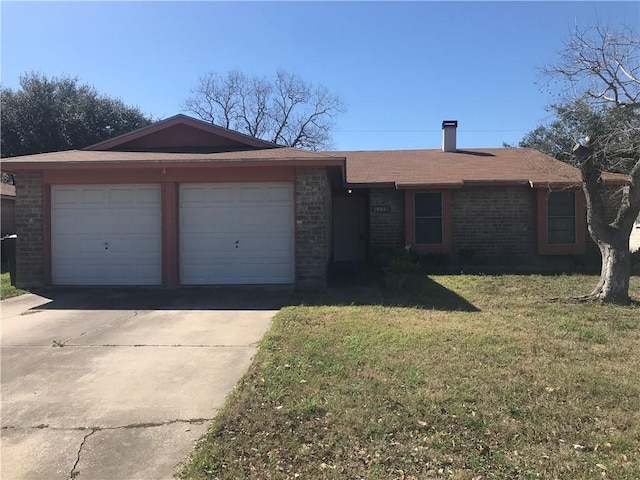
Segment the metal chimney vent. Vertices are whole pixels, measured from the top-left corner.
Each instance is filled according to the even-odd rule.
[[[442,122],[443,141],[442,139],[442,150],[445,152],[456,152],[456,133],[458,122],[455,120],[446,120]]]

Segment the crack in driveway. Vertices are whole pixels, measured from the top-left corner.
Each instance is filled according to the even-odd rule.
[[[6,316],[3,303],[2,334],[3,338],[2,417],[0,435],[9,441],[2,442],[3,478],[52,478],[56,475],[66,480],[79,480],[87,478],[127,478],[134,469],[138,478],[171,478],[175,473],[175,467],[192,451],[194,442],[206,432],[213,418],[218,413],[228,393],[246,371],[280,304],[279,295],[260,294],[255,302],[253,289],[239,292],[179,289],[175,292],[159,289],[148,294],[129,288],[122,300],[107,298],[113,290],[94,289],[85,294],[84,290],[60,289],[52,292],[52,305],[21,319],[17,313]],[[16,312],[22,308],[17,302],[10,311]],[[37,462],[31,461],[32,452],[37,452]],[[164,398],[156,401],[159,391]],[[263,298],[268,305],[258,305]]]
[[[31,426],[22,427],[20,426],[2,426],[0,430],[15,429],[22,429],[26,430],[31,429],[47,429],[55,431],[81,431],[89,429],[95,431],[93,432],[123,429],[148,428],[164,426],[177,423],[200,424],[213,420],[213,418],[193,418],[191,419],[176,419],[159,422],[140,422],[124,425],[108,427],[107,426],[79,427],[52,427],[47,424],[42,424]]]
[[[96,433],[101,431],[105,431],[123,429],[152,428],[180,423],[193,424],[202,424],[213,420],[213,418],[193,418],[191,419],[177,419],[160,422],[142,422],[118,426],[110,427],[95,426],[93,427],[70,427],[66,428],[58,427],[51,427],[47,424],[42,424],[34,426],[25,427],[7,426],[0,427],[2,430],[15,429],[21,429],[25,430],[34,429],[47,429],[57,431],[81,431],[90,430],[83,438],[78,449],[75,462],[68,476],[68,480],[73,480],[80,475],[79,465],[84,447],[90,437]]]
[[[99,430],[93,428],[91,432],[84,436],[77,453],[76,460],[71,470],[68,478],[72,480],[76,478],[80,473],[77,467],[80,461],[81,453],[88,438]]]
[[[122,319],[118,320],[114,322],[105,324],[89,333],[95,334],[100,332],[106,329],[121,325],[138,316],[140,310],[135,310],[132,314]],[[62,342],[65,346],[69,341],[75,338],[80,338],[88,334],[88,332],[83,332],[79,335],[70,337]]]

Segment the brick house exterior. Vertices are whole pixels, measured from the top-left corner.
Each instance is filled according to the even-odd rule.
[[[65,218],[55,218],[55,194],[76,194],[84,189],[91,194],[107,189],[129,193],[137,188],[141,192],[148,186],[158,193],[160,252],[157,268],[160,272],[156,284],[171,287],[183,284],[180,247],[183,216],[183,186],[202,185],[215,193],[243,189],[238,196],[272,188],[276,204],[261,211],[281,211],[279,222],[291,212],[291,221],[278,240],[278,231],[269,241],[279,242],[278,247],[291,245],[291,275],[274,279],[273,283],[296,283],[297,289],[314,290],[326,288],[328,266],[331,256],[331,211],[332,189],[343,186],[335,184],[344,176],[344,158],[281,147],[179,115],[135,132],[81,151],[58,152],[7,159],[3,167],[16,174],[17,282],[19,287],[28,288],[67,283],[57,280],[56,271],[70,266],[56,264],[56,223],[61,224]],[[247,219],[229,217],[225,221],[236,226],[239,236],[250,220],[260,220],[260,214],[253,215],[240,205],[247,199],[238,198],[238,212],[246,211]],[[236,240],[236,250],[248,243],[268,254],[268,246],[260,246],[260,230],[252,237]],[[246,269],[262,268],[261,283],[272,283],[266,275],[271,267],[260,266],[261,259],[257,258]],[[291,201],[278,197],[288,191],[293,192]],[[259,208],[262,201],[255,200],[250,205]],[[241,277],[237,282],[245,284],[251,281]],[[79,257],[84,246],[79,244]],[[109,268],[103,264],[95,268]]]
[[[373,247],[379,247],[400,246],[405,245],[404,224],[405,226],[404,193],[400,190],[389,188],[371,188],[369,191],[369,203],[373,206],[370,213],[370,245]],[[379,210],[375,207],[386,207]]]
[[[598,261],[598,251],[587,233],[586,206],[579,170],[534,150],[519,148],[481,149],[456,149],[456,121],[444,121],[443,126],[443,147],[437,150],[359,151],[332,152],[346,158],[346,189],[368,191],[368,246],[370,250],[388,247],[411,247],[419,254],[441,255],[455,265],[473,264],[528,271],[563,269]],[[608,175],[604,181],[615,192],[626,183],[626,177],[619,175]],[[420,213],[420,209],[429,208],[425,201],[435,201],[435,213]],[[436,225],[436,231],[429,235],[427,225]]]
[[[452,264],[469,263],[475,264],[516,267],[531,270],[545,270],[573,264],[583,255],[585,263],[598,254],[593,244],[590,249],[576,248],[576,254],[569,254],[564,258],[560,255],[540,255],[537,240],[538,220],[536,206],[536,191],[528,187],[494,187],[490,186],[453,190],[451,195],[452,236],[450,249],[435,250],[431,253],[445,253]],[[412,240],[406,236],[405,191],[387,188],[369,190],[370,205],[388,206],[388,210],[382,212],[370,211],[370,248],[387,247],[401,247],[412,244]]]
[[[321,290],[327,287],[327,271],[332,261],[364,261],[374,248],[411,246],[420,254],[444,254],[453,259],[521,268],[548,268],[588,254],[585,204],[578,170],[531,149],[455,149],[455,140],[443,141],[443,150],[312,152],[278,146],[180,115],[83,150],[15,157],[2,162],[5,170],[16,174],[17,285],[24,288],[73,284],[148,284],[172,287],[186,284],[291,283],[301,290]],[[624,178],[612,178],[610,184],[624,184]]]
[[[477,187],[452,192],[453,237],[454,255],[459,255],[460,251],[467,250],[494,263],[505,256],[520,263],[530,263],[536,254],[535,231],[535,198],[533,190],[515,187]]]
[[[298,288],[304,290],[315,290],[327,288],[327,274],[326,270],[331,258],[331,185],[326,170],[319,168],[301,168],[296,170],[296,276]]]
[[[25,287],[38,287],[44,285],[44,275],[43,200],[42,173],[38,171],[29,171],[21,174],[16,180],[16,203],[15,207],[16,223],[16,229],[19,233],[16,245],[16,267],[18,274],[19,284]]]

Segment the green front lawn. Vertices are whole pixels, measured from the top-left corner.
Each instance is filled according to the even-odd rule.
[[[390,305],[335,306],[326,298],[323,305],[286,307],[277,315],[249,371],[231,396],[182,473],[182,478],[242,479],[412,479],[435,478],[464,479],[602,479],[640,479],[640,303],[629,307],[559,303],[548,298],[588,292],[598,278],[583,276],[426,276],[408,285],[406,295],[386,300]],[[640,300],[640,277],[632,278],[632,297]]]
[[[21,295],[28,292],[19,289],[11,285],[10,280],[10,276],[8,272],[0,274],[0,299],[5,299],[16,296]]]

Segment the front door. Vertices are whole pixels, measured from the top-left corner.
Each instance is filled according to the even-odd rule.
[[[364,262],[366,259],[367,248],[366,232],[367,212],[367,197],[352,194],[344,196],[335,196],[333,199],[333,257],[334,262]]]

